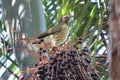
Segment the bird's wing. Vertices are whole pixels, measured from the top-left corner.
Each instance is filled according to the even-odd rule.
[[[52,35],[56,33],[61,31],[62,29],[62,27],[59,27],[62,25],[57,25],[53,27],[52,27],[48,30],[47,31],[40,34],[37,38],[43,38],[47,36]]]

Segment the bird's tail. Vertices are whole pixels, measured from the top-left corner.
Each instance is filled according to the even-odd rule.
[[[40,42],[40,40],[33,38],[24,38],[20,40],[24,41],[29,42],[33,44],[36,44]]]
[[[30,50],[35,50],[33,51],[37,52],[41,46],[40,42],[39,44],[38,41],[34,38],[25,38],[21,39],[22,43]],[[35,45],[34,46],[34,44],[35,44]]]

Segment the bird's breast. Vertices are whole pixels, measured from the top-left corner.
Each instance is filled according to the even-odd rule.
[[[69,34],[69,30],[70,32],[69,27],[70,26],[66,26],[62,28],[61,32],[58,33],[54,36],[56,40],[56,45],[59,46],[59,45],[64,43],[66,41]]]
[[[68,25],[61,25],[62,27],[60,31],[55,33],[55,34],[48,36],[44,38],[45,44],[46,42],[48,46],[50,44],[52,46],[58,46],[62,44],[66,41],[69,34],[69,30],[70,32],[69,27]]]

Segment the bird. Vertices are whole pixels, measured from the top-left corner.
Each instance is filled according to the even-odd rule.
[[[70,29],[69,25],[70,21],[73,16],[71,15],[66,15],[62,16],[60,20],[57,25],[56,25],[52,27],[46,31],[40,34],[35,38],[28,38],[27,40],[32,43],[35,44],[37,44],[37,46],[41,46],[39,42],[42,41],[43,41],[45,45],[47,48],[51,48],[62,45],[67,39],[69,35]]]

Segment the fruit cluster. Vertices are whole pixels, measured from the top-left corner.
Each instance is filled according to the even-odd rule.
[[[58,49],[56,50],[58,51],[54,51],[54,55],[50,56],[48,60],[48,57],[46,60],[46,57],[42,57],[42,59],[40,56],[40,61],[36,64],[34,72],[33,71],[31,78],[30,76],[30,80],[99,80],[99,77],[92,63],[90,55],[89,56],[90,52],[86,49],[82,49],[77,46],[77,45],[72,45],[68,44],[64,46],[63,46]],[[40,48],[40,53],[44,54],[48,51],[46,51],[42,48]],[[78,42],[76,43],[78,44]]]

